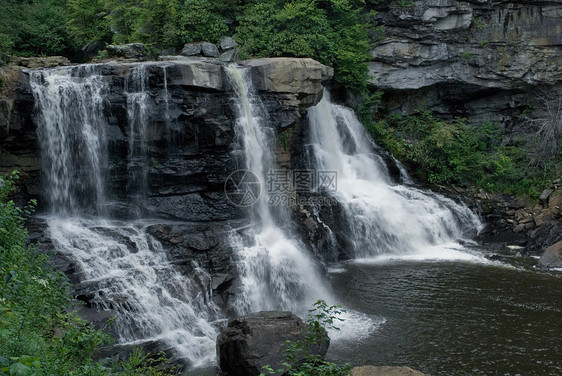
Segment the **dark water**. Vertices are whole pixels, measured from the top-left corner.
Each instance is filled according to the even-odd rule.
[[[386,261],[375,264],[357,263],[343,265],[343,270],[332,274],[332,283],[337,294],[347,308],[364,313],[373,318],[384,318],[385,322],[367,337],[359,340],[336,341],[330,349],[329,358],[337,362],[349,362],[355,365],[405,365],[433,375],[562,375],[562,274],[537,271],[532,268],[533,260],[514,257],[509,257],[502,262],[422,261]]]

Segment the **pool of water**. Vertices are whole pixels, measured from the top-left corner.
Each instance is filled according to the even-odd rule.
[[[389,257],[351,262],[332,266],[330,275],[334,292],[347,309],[363,315],[363,320],[352,319],[358,324],[343,324],[345,331],[337,335],[328,353],[328,359],[340,363],[349,362],[355,365],[406,365],[432,375],[562,375],[562,273],[534,270],[535,259],[519,257],[516,250],[493,246],[488,249],[475,249],[465,252],[451,249],[448,257],[420,254],[397,258]],[[496,261],[488,261],[492,252]],[[377,325],[360,325],[372,321]]]

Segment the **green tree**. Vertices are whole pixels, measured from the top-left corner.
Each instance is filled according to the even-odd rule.
[[[281,56],[310,57],[335,68],[335,80],[358,93],[366,89],[370,42],[368,34],[369,23],[362,19],[363,1],[355,0],[295,0],[289,1],[273,0],[265,2],[254,2],[247,5],[239,19],[236,37],[241,46],[241,56],[248,57]]]
[[[109,12],[105,6],[105,0],[67,0],[67,10],[68,14],[67,21],[67,26],[69,34],[76,42],[80,46],[90,43],[101,42],[107,42],[111,41],[111,32],[108,18]]]
[[[0,13],[0,34],[3,34],[4,46],[12,45],[12,52],[21,55],[49,55],[64,54],[68,55],[72,53],[74,46],[68,34],[65,26],[67,17],[65,0],[40,0],[26,1],[4,0],[3,9]]]

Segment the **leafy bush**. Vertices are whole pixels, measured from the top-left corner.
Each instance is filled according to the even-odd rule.
[[[241,46],[241,54],[242,58],[273,56],[310,57],[335,68],[335,80],[350,89],[359,92],[365,89],[368,76],[368,67],[370,42],[368,32],[368,22],[364,21],[361,14],[363,2],[356,0],[307,0],[271,1],[250,3],[239,18],[239,24],[236,37]]]
[[[340,316],[345,311],[341,305],[336,305],[330,306],[323,300],[319,300],[314,304],[314,308],[310,310],[306,324],[307,336],[301,341],[294,342],[286,341],[287,347],[283,369],[277,370],[278,373],[283,373],[290,376],[348,376],[352,368],[350,364],[346,364],[342,366],[329,362],[324,361],[320,356],[313,354],[315,348],[330,340],[325,329],[331,329],[340,330],[335,325],[335,321],[343,321]],[[270,366],[266,366],[263,373],[260,376],[277,373]]]
[[[434,184],[457,184],[463,186],[476,186],[492,191],[517,194],[534,198],[538,196],[546,184],[554,178],[554,162],[546,169],[534,168],[527,152],[529,145],[524,143],[517,145],[504,145],[500,128],[497,124],[486,122],[478,126],[469,125],[464,118],[448,122],[436,119],[429,111],[424,111],[415,116],[390,115],[377,123],[365,124],[376,140],[380,142],[397,158],[405,164],[420,178]]]
[[[65,26],[67,17],[65,0],[44,0],[26,1],[4,0],[0,14],[0,34],[4,35],[1,39],[10,43],[12,52],[23,56],[40,55],[53,55],[69,53],[74,47]]]

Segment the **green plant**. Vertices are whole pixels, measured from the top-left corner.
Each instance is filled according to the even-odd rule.
[[[260,376],[279,373],[283,373],[290,376],[347,376],[351,370],[351,364],[346,364],[342,366],[329,362],[324,361],[319,355],[314,355],[314,350],[329,341],[326,329],[340,330],[334,323],[344,320],[340,317],[345,311],[341,305],[334,305],[330,306],[323,300],[318,300],[309,312],[306,324],[306,335],[304,339],[296,342],[286,341],[287,348],[285,354],[285,361],[282,365],[284,368],[276,371],[270,366],[263,367],[264,372]]]
[[[518,144],[504,146],[500,129],[497,124],[485,122],[477,126],[469,124],[464,118],[448,122],[437,119],[428,111],[423,111],[414,116],[389,115],[383,121],[366,123],[367,128],[376,140],[386,147],[393,155],[410,168],[417,177],[434,184],[455,184],[467,187],[472,186],[480,187],[493,192],[511,193],[536,199],[542,190],[554,177],[555,160],[545,161],[545,169],[532,166],[529,150],[532,146],[528,138],[522,138]]]
[[[472,17],[471,28],[473,31],[478,31],[486,29],[486,23],[480,16],[476,15],[475,15]]]
[[[469,60],[473,58],[474,57],[474,53],[470,52],[464,52],[461,54],[461,58],[464,60]]]

